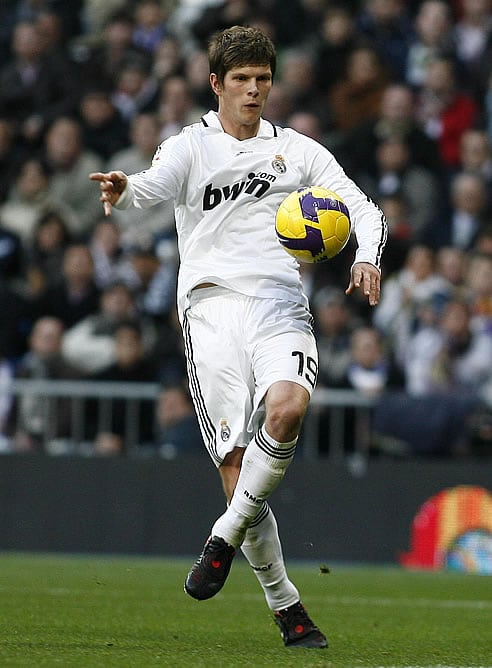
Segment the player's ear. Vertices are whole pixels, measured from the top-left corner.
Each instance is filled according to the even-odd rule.
[[[210,75],[209,79],[212,90],[216,96],[217,95],[222,91],[222,85],[218,77],[215,73],[210,73]]]

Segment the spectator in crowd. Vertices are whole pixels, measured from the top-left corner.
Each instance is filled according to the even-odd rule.
[[[102,290],[111,285],[118,282],[123,282],[131,288],[136,288],[139,284],[139,280],[123,247],[120,229],[115,222],[109,219],[100,219],[96,224],[88,243],[90,248],[94,264],[94,279],[97,287]]]
[[[354,316],[343,290],[335,287],[324,287],[315,293],[312,301],[315,330],[317,334],[319,358],[318,384],[322,387],[338,387],[343,386],[350,359],[350,338],[353,332],[360,323]]]
[[[72,118],[60,116],[52,124],[46,134],[44,146],[44,155],[51,172],[49,183],[49,192],[54,197],[77,212],[77,220],[67,220],[71,236],[84,240],[89,235],[100,213],[94,205],[87,187],[87,170],[101,167],[104,163],[99,156],[85,147],[83,142],[82,129],[80,122]]]
[[[287,120],[287,124],[288,126],[305,135],[314,139],[320,143],[323,143],[323,135],[319,116],[315,113],[311,111],[297,111],[290,115]]]
[[[442,200],[442,190],[433,172],[424,166],[411,163],[411,149],[403,138],[396,136],[391,136],[381,141],[376,151],[376,172],[365,170],[355,175],[356,179],[367,194],[376,200],[399,193],[405,202],[407,220],[410,226],[412,239],[417,238],[418,232],[430,222],[434,212]]]
[[[357,33],[354,15],[346,5],[330,5],[324,9],[319,30],[319,42],[315,48],[316,57],[315,62],[316,79],[321,89],[329,94],[332,87],[344,79],[348,57],[353,51],[357,43]]]
[[[483,60],[487,55],[487,44],[492,41],[492,6],[490,0],[460,0],[460,13],[453,28],[454,40],[456,47],[456,56],[464,68],[468,90],[475,96],[479,96],[483,92],[481,76],[481,69]]]
[[[403,388],[405,380],[402,371],[394,362],[385,348],[383,339],[380,333],[375,327],[357,327],[351,334],[349,350],[349,361],[345,374],[344,385],[372,398],[380,398],[387,389]]]
[[[159,95],[159,88],[157,79],[151,73],[149,64],[145,58],[135,58],[130,59],[122,65],[115,78],[116,84],[111,95],[111,101],[125,122],[129,123],[136,114],[155,111],[158,105]]]
[[[404,77],[405,66],[412,30],[411,21],[407,12],[407,4],[402,0],[365,0],[361,5],[357,21],[359,31],[364,36],[375,46],[384,62],[390,66],[393,80],[402,81]]]
[[[455,64],[451,58],[438,56],[428,64],[423,84],[418,94],[416,116],[427,136],[437,142],[441,159],[450,174],[458,168],[461,137],[466,130],[472,127],[478,116],[479,109],[473,97],[463,89],[459,82]]]
[[[322,97],[321,92],[318,88],[315,77],[315,60],[313,55],[306,49],[294,48],[289,48],[284,51],[280,59],[280,67],[278,81],[286,88],[293,105],[297,109],[316,111],[322,101]]]
[[[59,282],[62,271],[64,254],[71,241],[69,230],[64,217],[55,211],[49,211],[39,218],[34,229],[32,242],[28,243],[24,253],[24,271],[29,295],[35,298],[41,294],[48,286],[52,286]]]
[[[135,59],[142,60],[150,65],[151,60],[148,54],[137,48],[133,42],[134,20],[130,12],[125,9],[125,2],[118,0],[111,0],[112,6],[106,0],[104,4],[105,10],[111,8],[104,18],[101,26],[102,30],[99,36],[97,29],[93,34],[97,38],[82,40],[76,46],[76,56],[81,78],[87,86],[103,86],[110,90],[113,88],[120,72],[126,63]],[[86,16],[95,6],[96,0],[86,0]]]
[[[122,232],[121,243],[125,249],[138,249],[147,250],[152,248],[157,238],[163,235],[174,235],[174,210],[172,205],[168,203],[162,203],[157,206],[142,210],[113,210],[112,217]],[[129,147],[114,154],[107,164],[107,169],[112,170],[123,164],[126,173],[135,173],[147,169],[151,164],[156,147],[160,141],[160,125],[156,114],[145,113],[136,115],[131,121],[130,130],[131,143]]]
[[[454,394],[472,396],[478,398],[481,388],[490,377],[490,370],[492,366],[492,334],[478,328],[474,331],[472,324],[472,313],[470,307],[465,301],[452,299],[446,304],[433,325],[423,328],[410,338],[407,350],[405,367],[406,389],[411,395]]]
[[[176,383],[163,388],[159,394],[156,407],[157,419],[157,433],[156,442],[160,456],[166,459],[174,459],[178,457],[197,454],[201,453],[201,445],[202,439],[197,419],[188,389],[184,383]]]
[[[80,224],[78,214],[62,198],[52,191],[51,186],[52,173],[45,160],[34,156],[25,160],[19,167],[5,202],[0,207],[0,217],[3,227],[19,236],[25,249],[33,243],[36,226],[41,218],[48,213],[55,212],[62,217],[70,228],[75,228]]]
[[[467,270],[467,254],[462,249],[451,246],[443,246],[436,251],[436,272],[446,280],[451,288],[451,297],[462,297],[465,293],[465,282]]]
[[[448,299],[450,287],[447,281],[435,272],[435,260],[433,251],[425,246],[416,245],[411,247],[402,270],[387,278],[381,300],[374,312],[373,323],[379,330],[392,348],[397,363],[402,366],[406,358],[408,344],[413,334],[426,324],[429,314],[428,305],[437,308]]]
[[[377,52],[372,46],[361,45],[354,48],[347,57],[345,76],[331,87],[328,96],[334,130],[344,133],[358,127],[363,123],[373,119],[381,105],[381,100],[388,81],[386,69]]]
[[[436,213],[433,219],[420,231],[419,238],[421,242],[436,250],[441,247],[450,245],[465,250],[469,250],[473,247],[482,226],[487,223],[489,212],[487,208],[487,188],[483,177],[476,173],[459,172],[452,177],[450,187],[450,206],[442,206],[436,209]]]
[[[25,353],[27,346],[27,339],[32,326],[33,316],[32,304],[26,296],[17,286],[13,285],[13,281],[0,280],[0,313],[9,315],[0,319],[0,350],[2,354],[2,358],[15,365],[21,356]]]
[[[429,63],[434,59],[443,54],[452,54],[454,46],[452,34],[452,11],[449,3],[444,0],[425,0],[419,5],[414,21],[414,34],[408,51],[405,72],[405,81],[417,90],[423,86],[425,81]]]
[[[465,131],[461,137],[460,152],[460,170],[462,171],[479,174],[484,180],[487,187],[487,197],[488,207],[492,212],[492,138],[489,139],[486,131],[480,129],[472,128]]]
[[[184,77],[175,75],[167,79],[161,84],[161,88],[158,112],[158,116],[160,125],[160,141],[180,132],[185,126],[198,121],[206,110],[195,105],[188,82]]]
[[[128,252],[128,257],[137,280],[136,297],[140,309],[166,318],[175,301],[172,291],[176,281],[177,267],[177,248],[175,239],[165,236],[152,248],[147,250],[136,247]],[[154,306],[150,306],[151,302]]]
[[[490,141],[492,144],[492,65],[489,64],[488,68],[484,76],[485,81],[484,84],[484,88],[482,116],[482,122],[487,132]],[[488,63],[490,63],[490,56],[492,56],[492,38],[490,38],[489,55]]]
[[[406,258],[414,242],[414,231],[408,211],[409,207],[405,198],[400,191],[389,194],[379,195],[376,200],[378,204],[385,214],[388,225],[388,241],[382,263],[384,274],[388,276],[393,275],[403,267]]]
[[[472,252],[482,253],[486,255],[492,255],[492,224],[486,223],[479,231],[472,249]]]
[[[0,69],[0,114],[16,120],[19,125],[20,135],[29,147],[39,146],[46,127],[62,114],[73,113],[77,107],[78,91],[67,61],[62,60],[44,53],[42,40],[35,23],[20,21],[14,27],[12,37],[12,56]]]
[[[14,16],[16,22],[25,21],[39,23],[40,19],[47,13],[56,13],[61,23],[61,29],[64,39],[69,39],[80,32],[82,28],[81,24],[79,20],[84,0],[4,0],[4,4],[8,4],[15,5]]]
[[[371,326],[360,326],[353,329],[348,338],[346,368],[338,384],[339,388],[351,389],[374,401],[375,405],[384,402],[384,397],[388,391],[402,388],[404,384],[404,374],[394,362],[391,355],[385,347],[383,339],[379,331]],[[351,406],[346,406],[343,412],[343,427],[345,450],[346,454],[363,445],[368,449],[372,444],[367,440],[372,431],[372,408],[367,412],[363,412]],[[329,407],[320,414],[320,452],[325,454],[330,451],[333,425],[333,416]],[[388,447],[388,440],[379,437],[378,448]],[[392,450],[396,445],[391,442]]]
[[[128,5],[127,0],[84,0],[83,17],[85,28],[84,33],[88,35],[97,42],[102,41],[110,41],[111,30],[105,32],[110,25],[112,26],[123,18],[127,20],[132,29],[133,25],[130,12],[125,11],[125,7]],[[132,30],[130,28],[127,40],[131,45],[132,37]],[[122,28],[118,28],[117,32],[125,32]],[[116,42],[126,41],[120,37]]]
[[[389,137],[399,137],[405,141],[411,152],[410,157],[410,164],[426,167],[439,177],[441,176],[442,164],[436,141],[426,135],[418,123],[415,116],[415,99],[411,88],[407,85],[393,82],[387,86],[382,96],[380,108],[375,118],[367,121],[350,133],[341,148],[347,167],[353,174],[364,170],[376,172],[376,154],[378,145]]]
[[[474,332],[471,323],[471,313],[469,305],[461,299],[452,298],[441,308],[436,311],[434,320],[416,332],[410,339],[406,350],[405,371],[405,391],[386,394],[383,401],[376,406],[373,428],[387,440],[389,436],[398,443],[406,443],[409,454],[428,455],[462,455],[470,452],[470,420],[481,405],[482,395],[490,378],[490,366],[492,362],[492,338],[489,333]]]
[[[169,34],[160,40],[153,53],[151,68],[151,72],[160,85],[165,80],[169,77],[182,74],[184,66],[184,60],[180,44],[174,35]]]
[[[209,84],[209,75],[208,56],[206,51],[200,49],[196,49],[186,56],[184,67],[184,75],[188,83],[190,92],[196,106],[200,108],[208,109],[215,107],[215,100]]]
[[[70,434],[70,398],[54,399],[36,394],[27,393],[18,397],[14,404],[15,418],[15,431],[12,442],[13,449],[18,452],[40,451],[54,439],[68,438]],[[53,317],[45,316],[35,322],[29,339],[29,350],[21,359],[15,373],[16,378],[37,380],[38,379],[65,380],[80,378],[80,374],[66,362],[62,354],[61,346],[64,328],[62,321]]]
[[[158,0],[137,0],[134,11],[135,24],[133,28],[132,41],[135,46],[143,51],[152,53],[155,52],[162,39],[166,37],[168,33],[165,20],[166,18],[163,3]]]
[[[101,406],[90,402],[87,418],[87,428],[89,436],[94,436],[94,454],[106,456],[128,453],[133,449],[148,447],[154,447],[156,427],[155,410],[155,400],[139,400],[133,415],[128,400],[119,398],[111,399],[110,420],[106,425],[102,425],[98,410],[103,410]],[[141,329],[137,321],[120,322],[113,332],[114,346],[114,362],[99,372],[90,376],[97,381],[110,381],[120,383],[151,383],[157,380],[156,367],[146,355]]]
[[[116,362],[115,332],[121,323],[133,321],[140,324],[142,342],[146,355],[151,355],[155,344],[155,329],[151,321],[139,316],[133,295],[131,291],[126,284],[120,282],[109,285],[102,291],[99,308],[66,330],[62,346],[64,356],[71,364],[85,374],[95,375]]]
[[[22,161],[23,151],[19,148],[16,135],[16,130],[14,121],[5,117],[0,117],[0,205],[6,200],[12,184],[15,178],[17,164]]]
[[[62,271],[60,276],[60,280],[52,285],[48,285],[33,302],[33,310],[37,317],[47,315],[59,318],[67,330],[84,318],[98,310],[100,293],[94,282],[94,266],[90,250],[87,245],[78,243],[71,243],[66,249],[63,255]]]
[[[110,91],[105,89],[90,87],[80,96],[79,113],[84,147],[106,161],[118,151],[125,149],[129,143],[129,131],[128,124],[122,117],[115,107],[111,99]]]
[[[474,332],[485,332],[492,337],[492,255],[476,252],[474,252],[468,256],[468,262],[465,275],[464,293],[471,310],[471,325]]]
[[[202,5],[201,11],[196,17],[191,26],[192,36],[196,39],[199,46],[206,49],[211,35],[215,32],[234,25],[249,25],[255,16],[256,4],[245,0],[224,0],[212,4]]]
[[[286,126],[288,117],[293,113],[295,106],[289,87],[280,80],[276,80],[272,88],[265,107],[265,117],[273,123],[283,127]]]

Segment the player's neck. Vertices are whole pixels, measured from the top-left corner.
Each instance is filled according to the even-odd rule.
[[[260,118],[255,124],[241,124],[233,121],[219,111],[218,116],[225,134],[226,133],[241,141],[255,137],[258,133],[260,126]]]

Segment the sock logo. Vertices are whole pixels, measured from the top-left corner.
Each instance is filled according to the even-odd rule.
[[[263,499],[260,499],[254,495],[249,492],[247,491],[249,490],[244,489],[243,494],[250,500],[254,503],[257,504],[261,504],[263,503]]]
[[[271,562],[267,564],[262,566],[257,566],[251,565],[252,570],[254,570],[256,572],[266,572],[272,569],[273,563]]]

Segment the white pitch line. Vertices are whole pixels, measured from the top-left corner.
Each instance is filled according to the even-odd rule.
[[[449,599],[403,598],[375,597],[339,596],[331,595],[316,594],[308,596],[310,600],[322,601],[328,603],[351,606],[355,605],[364,606],[407,607],[411,607],[453,609],[463,609],[492,610],[492,601],[484,600],[453,600]],[[228,591],[227,598],[233,597],[244,600],[263,600],[262,594],[241,594]],[[435,667],[438,668],[455,668],[453,667]],[[418,668],[416,667],[404,667],[407,668]]]
[[[462,666],[452,665],[454,666],[440,664],[434,665],[430,665],[428,664],[424,666],[398,666],[394,665],[390,666],[380,666],[360,667],[363,668],[491,668],[491,666]]]
[[[332,601],[344,605],[359,605],[363,606],[374,605],[390,607],[414,607],[447,608],[480,609],[492,609],[492,601],[484,600],[435,599],[417,598],[362,597],[352,596],[331,596],[321,597],[315,594],[314,598]]]

